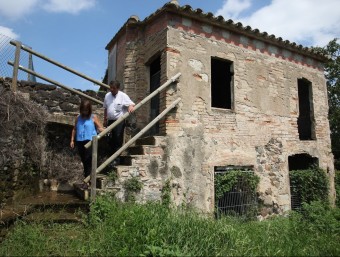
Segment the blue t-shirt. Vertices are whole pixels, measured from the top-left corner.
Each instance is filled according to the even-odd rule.
[[[76,131],[76,141],[79,141],[92,140],[92,136],[98,135],[97,134],[97,133],[95,125],[93,119],[93,115],[91,115],[91,117],[87,119],[86,118],[82,118],[81,115],[79,115],[77,120]]]

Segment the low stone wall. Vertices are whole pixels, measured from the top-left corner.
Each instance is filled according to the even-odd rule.
[[[37,82],[19,81],[18,84],[18,92],[25,95],[26,99],[30,99],[41,106],[53,115],[49,116],[49,121],[52,122],[74,125],[74,117],[79,114],[79,106],[81,101],[81,97],[74,93],[56,86],[52,85],[45,84]],[[79,89],[78,91],[101,101],[104,99],[106,92],[102,91],[97,92],[90,90],[83,91]],[[92,102],[93,112],[99,116],[102,120],[103,113],[103,109],[102,105]],[[4,88],[10,88],[11,84],[11,78],[2,79]]]
[[[18,93],[15,97],[10,91],[11,79],[0,78],[1,107],[0,114],[1,123],[0,128],[0,202],[1,206],[42,190],[52,190],[65,191],[72,190],[72,182],[80,182],[83,178],[83,168],[77,150],[69,148],[72,126],[74,122],[74,118],[78,113],[80,98],[54,86],[22,81],[18,83]],[[94,109],[99,110],[101,106],[94,104]],[[58,123],[61,119],[69,120],[69,123],[65,122]],[[93,97],[100,98],[94,92]],[[61,117],[58,121],[55,117]]]

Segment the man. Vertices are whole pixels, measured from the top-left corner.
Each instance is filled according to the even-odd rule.
[[[119,90],[121,84],[117,81],[111,81],[109,85],[111,90],[105,95],[104,102],[104,126],[109,126],[119,118],[128,112],[133,112],[135,104],[132,101],[128,95],[123,92]],[[112,145],[113,154],[115,152],[123,145],[125,123],[124,121],[119,124],[111,131],[111,135],[110,142]],[[114,161],[114,165],[119,165],[119,157]]]

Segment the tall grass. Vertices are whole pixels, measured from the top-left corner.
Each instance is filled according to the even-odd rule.
[[[86,225],[36,224],[27,224],[20,222],[0,246],[0,255],[9,256],[17,255],[26,256],[44,256],[48,255],[61,256],[72,256],[76,255],[85,256],[91,255],[98,256],[340,256],[339,244],[340,214],[339,209],[324,209],[328,214],[323,219],[324,213],[320,217],[319,210],[323,208],[320,204],[308,205],[304,214],[292,214],[289,218],[279,217],[261,222],[241,222],[235,219],[226,218],[217,220],[210,217],[205,217],[189,210],[169,210],[160,204],[152,203],[141,205],[130,203],[118,203],[111,198],[98,198],[95,204],[91,206],[91,213],[86,218]]]

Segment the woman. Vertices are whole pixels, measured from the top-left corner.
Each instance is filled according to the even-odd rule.
[[[97,135],[97,130],[101,132],[101,131],[105,130],[104,129],[96,115],[92,114],[92,103],[88,100],[82,100],[80,106],[80,113],[77,117],[75,121],[75,125],[72,132],[70,147],[74,149],[75,141],[77,146],[80,157],[83,164],[84,172],[85,177],[89,176],[91,173],[92,160],[91,149],[86,149],[84,145],[91,141],[93,136]]]

